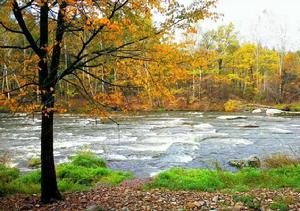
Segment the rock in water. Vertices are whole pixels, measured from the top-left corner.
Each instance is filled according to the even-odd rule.
[[[250,157],[247,161],[248,166],[251,167],[255,168],[259,168],[261,167],[261,163],[260,159],[256,156],[252,156],[254,157]]]
[[[230,160],[228,163],[229,165],[240,169],[246,167],[247,167],[247,163],[243,160]]]
[[[262,113],[264,111],[261,109],[256,109],[252,111],[253,114]]]
[[[229,116],[221,116],[217,117],[217,119],[226,120],[230,120],[243,119],[247,119],[247,117],[245,116],[233,116],[227,115]]]
[[[239,125],[239,127],[250,128],[258,128],[259,126],[255,124],[251,123],[249,124],[243,124]]]
[[[259,158],[255,156],[253,156],[245,160],[232,160],[228,162],[229,165],[240,169],[242,168],[249,167],[256,168],[260,168],[261,166],[261,162]]]
[[[279,115],[283,113],[284,113],[284,111],[277,109],[267,109],[266,111],[266,115],[269,116]]]
[[[292,134],[293,132],[288,130],[277,128],[271,128],[272,133],[277,134]]]

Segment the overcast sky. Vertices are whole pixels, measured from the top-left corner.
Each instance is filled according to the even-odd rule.
[[[300,49],[300,0],[219,0],[216,11],[225,15],[219,19],[217,23],[210,21],[205,21],[200,24],[200,29],[205,30],[215,28],[219,25],[231,22],[236,26],[236,28],[240,33],[240,38],[244,41],[259,41],[264,45],[277,48],[281,46],[282,43],[289,49],[293,50]],[[179,0],[185,3],[190,2],[190,0]]]

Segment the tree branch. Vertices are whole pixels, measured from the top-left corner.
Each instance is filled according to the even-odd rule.
[[[30,83],[25,84],[19,87],[8,91],[2,92],[2,94],[7,94],[12,92],[17,91],[28,86],[37,86],[38,84],[34,82],[30,82]]]
[[[30,1],[26,4],[19,9],[22,10],[23,10],[32,5],[32,3],[36,0],[32,0]]]
[[[29,46],[20,47],[22,46],[0,46],[0,48],[5,49],[18,49],[23,50],[31,48],[31,45],[27,45]]]
[[[40,58],[42,53],[40,48],[37,45],[26,25],[25,21],[24,21],[22,13],[16,0],[14,0],[13,3],[13,12],[16,19],[18,23],[20,28],[21,28],[22,32],[26,38],[34,52],[35,52]]]
[[[78,53],[75,57],[76,58],[74,62],[66,69],[64,70],[58,78],[57,80],[59,80],[63,78],[67,75],[71,74],[77,67],[81,67],[82,66],[77,66],[80,61],[88,56],[89,55],[81,55],[83,54],[85,50],[96,36],[96,35],[100,33],[105,26],[106,25],[102,25],[95,31],[94,31],[87,41],[83,42],[82,46]],[[119,1],[116,1],[114,4],[113,10],[112,11],[108,18],[110,20],[114,17],[115,13],[127,4],[129,0],[126,0],[125,2],[118,6]],[[87,63],[86,61],[85,64]]]
[[[85,70],[81,68],[78,70],[80,70],[89,75],[95,79],[96,79],[111,86],[120,87],[120,88],[135,89],[141,88],[143,87],[131,86],[121,85],[112,83],[102,79],[102,78],[99,77],[94,74],[90,73],[90,72]]]
[[[11,28],[10,28],[7,26],[1,21],[0,20],[0,25],[7,31],[14,33],[23,34],[23,32],[21,31],[15,30]]]
[[[59,6],[59,10],[57,20],[57,26],[56,31],[55,44],[53,49],[51,61],[49,78],[50,78],[51,83],[54,83],[50,86],[54,86],[56,84],[57,80],[57,72],[59,65],[59,61],[61,53],[61,45],[65,30],[65,23],[64,19],[65,9],[67,5],[66,2],[63,1]]]
[[[88,101],[98,109],[101,110],[100,107],[103,107],[104,109],[108,107],[108,106],[102,104],[97,102],[90,96],[88,92],[80,90],[83,89],[82,87],[73,82],[66,79],[61,79],[72,85],[80,94],[81,95]],[[107,117],[108,119],[114,123],[119,126],[120,124],[116,121],[111,118],[112,117]],[[111,107],[110,109],[112,109]]]

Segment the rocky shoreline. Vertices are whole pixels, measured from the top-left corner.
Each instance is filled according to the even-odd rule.
[[[286,210],[300,210],[300,193],[296,192],[291,189],[271,190],[264,189],[262,190],[253,190],[249,192],[237,193],[208,192],[188,191],[173,191],[157,189],[149,190],[142,189],[142,186],[150,180],[134,180],[132,181],[127,181],[118,186],[106,186],[102,185],[92,190],[86,192],[64,193],[64,200],[45,205],[40,203],[39,196],[35,195],[30,196],[26,195],[13,195],[0,200],[0,210],[60,210],[87,210],[85,211],[116,210],[126,211],[133,210],[269,210],[280,206],[279,200],[287,202]]]

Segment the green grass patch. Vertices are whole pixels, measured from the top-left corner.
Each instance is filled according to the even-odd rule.
[[[190,169],[174,168],[162,173],[161,173],[156,177],[154,182],[148,185],[150,188],[155,187],[164,187],[173,190],[193,190],[210,191],[214,191],[220,189],[226,188],[226,183],[233,183],[232,174],[228,172],[216,171],[209,170],[205,169],[200,170],[196,169]]]
[[[20,176],[20,173],[18,169],[14,168],[9,168],[1,164],[0,165],[0,197],[3,196],[8,193],[11,193],[13,188],[10,187],[10,184]]]
[[[287,187],[296,188],[294,189],[300,188],[300,165],[295,166],[289,166],[280,168],[263,170],[261,169],[245,168],[236,173],[221,171],[202,169],[192,169],[174,168],[159,174],[154,180],[154,181],[146,186],[148,188],[165,188],[173,190],[189,190],[212,191],[221,190],[225,191],[229,190],[234,191],[247,191],[254,188],[260,188],[277,189]]]
[[[79,154],[71,158],[72,162],[73,165],[78,166],[92,168],[96,168],[100,167],[102,168],[106,168],[106,164],[105,160],[96,156],[92,153],[88,151],[82,151],[84,152],[79,152]]]
[[[288,206],[286,204],[278,202],[274,202],[276,203],[272,203],[270,206],[270,209],[274,210],[285,211],[289,210]]]
[[[98,183],[106,183],[114,185],[118,184],[126,179],[133,178],[132,174],[127,172],[115,171],[107,168],[104,160],[91,153],[84,152],[77,155],[71,158],[71,162],[63,164],[57,165],[56,171],[58,182],[58,186],[59,190],[63,192],[82,191],[87,190],[93,187]],[[0,165],[0,196],[15,193],[26,193],[30,194],[35,193],[40,193],[40,188],[41,172],[39,169],[24,175],[20,175],[19,169],[5,167],[4,165]]]
[[[274,107],[281,110],[287,110],[291,111],[298,112],[300,111],[300,102],[293,102],[295,103],[287,104],[278,104]]]

